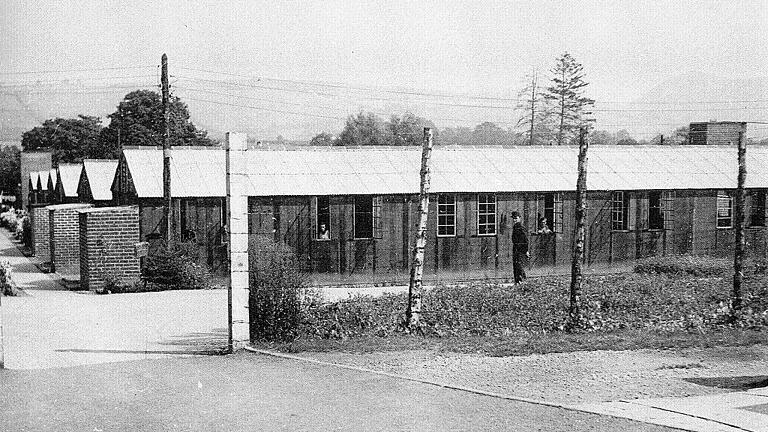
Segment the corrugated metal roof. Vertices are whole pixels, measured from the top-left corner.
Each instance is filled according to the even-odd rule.
[[[112,200],[112,195],[111,186],[113,182],[118,164],[117,160],[84,159],[83,162],[83,171],[88,180],[88,185],[90,186],[91,194],[94,200]]]
[[[421,149],[417,147],[371,148],[306,147],[287,150],[253,150],[248,152],[249,177],[249,194],[253,196],[286,195],[322,195],[418,193]],[[503,192],[524,191],[535,192],[576,190],[578,148],[573,147],[452,147],[433,149],[431,192]],[[737,163],[737,147],[717,146],[592,146],[588,154],[588,190],[696,189],[731,189],[736,187]],[[768,188],[768,147],[752,146],[747,151],[748,174],[746,188]]]
[[[77,197],[77,189],[83,164],[60,164],[58,167],[58,174],[59,180],[62,185],[63,191],[65,197]]]
[[[225,152],[222,148],[176,147],[171,150],[171,192],[173,197],[222,197],[226,195],[225,174]],[[124,149],[123,151],[138,197],[143,198],[160,198],[164,195],[162,190],[163,168],[163,154],[162,149],[151,148],[138,148]]]

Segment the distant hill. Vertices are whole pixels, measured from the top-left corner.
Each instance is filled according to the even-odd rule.
[[[662,82],[645,94],[635,99],[632,104],[621,107],[629,110],[654,109],[649,111],[633,111],[618,113],[599,113],[597,129],[601,129],[600,124],[623,124],[632,125],[625,128],[631,134],[646,134],[652,131],[661,132],[670,131],[677,126],[684,126],[690,123],[713,120],[722,121],[768,121],[768,77],[760,77],[748,79],[733,79],[698,73],[684,75]],[[768,126],[748,125],[748,136],[763,138],[768,136]],[[726,100],[735,101],[728,103],[713,103]],[[664,104],[660,102],[675,102],[675,104]]]
[[[208,131],[212,138],[222,140],[227,130],[247,133],[258,141],[275,142],[280,135],[289,141],[308,142],[311,137],[323,131],[335,134],[341,130],[347,115],[362,110],[375,112],[383,118],[389,113],[411,112],[434,121],[440,127],[459,125],[473,127],[485,120],[496,121],[505,129],[516,123],[517,116],[511,112],[479,108],[424,104],[416,97],[403,94],[385,94],[386,102],[365,97],[360,92],[334,98],[300,84],[280,84],[286,91],[270,91],[258,80],[239,80],[236,85],[218,82],[186,83],[182,80],[171,85],[172,91],[188,104],[193,123]],[[768,77],[745,79],[724,78],[700,73],[680,76],[660,83],[651,90],[619,108],[626,111],[596,113],[597,128],[612,131],[625,129],[639,140],[649,139],[656,133],[669,133],[676,127],[707,120],[742,121],[768,120]],[[20,141],[21,134],[51,117],[73,117],[80,114],[100,116],[104,121],[128,92],[148,86],[134,86],[130,83],[118,83],[111,87],[101,87],[95,91],[76,81],[65,84],[67,88],[0,87],[0,141]],[[748,136],[763,138],[768,137],[768,125],[761,126],[749,125]],[[725,100],[763,102],[701,103]],[[674,106],[658,102],[675,102]],[[615,106],[604,104],[596,108]]]

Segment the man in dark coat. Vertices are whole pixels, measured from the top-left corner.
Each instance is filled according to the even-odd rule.
[[[528,256],[529,258],[528,241],[527,234],[522,224],[520,214],[516,211],[511,212],[511,217],[513,224],[511,238],[513,245],[513,268],[515,283],[520,283],[526,279],[525,267]]]

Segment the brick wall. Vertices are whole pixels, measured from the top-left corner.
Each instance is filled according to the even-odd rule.
[[[730,122],[712,122],[708,123],[691,123],[689,127],[690,144],[697,145],[737,145],[739,132],[746,132],[746,123]]]
[[[49,211],[49,224],[51,267],[53,271],[62,274],[77,274],[79,271],[79,259],[80,253],[79,239],[78,210],[86,208],[92,208],[92,204],[59,204],[46,207]]]
[[[135,257],[134,248],[135,244],[139,242],[139,211],[137,206],[123,206],[86,209],[79,210],[80,283],[82,289],[98,290],[103,287],[106,278],[114,278],[118,284],[129,284],[139,279],[140,275],[140,259]]]
[[[32,228],[32,253],[43,262],[50,262],[50,251],[49,212],[46,205],[32,205],[30,209],[30,213]]]

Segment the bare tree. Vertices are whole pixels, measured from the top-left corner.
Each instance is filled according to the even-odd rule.
[[[406,313],[406,326],[412,330],[420,330],[420,320],[422,300],[422,278],[424,263],[424,255],[426,244],[426,239],[429,199],[430,177],[430,160],[433,143],[433,134],[431,128],[424,128],[424,134],[421,163],[420,178],[420,197],[419,210],[420,218],[415,247],[414,248],[408,295],[408,303]]]
[[[581,264],[583,259],[584,253],[586,208],[586,200],[587,188],[586,184],[587,172],[587,159],[588,143],[585,136],[585,130],[583,127],[580,132],[580,136],[578,160],[578,171],[576,205],[576,211],[577,229],[573,253],[572,262],[570,293],[569,322],[569,328],[579,327],[581,319],[581,313],[580,309],[582,280],[583,280]]]
[[[742,290],[743,266],[745,243],[745,200],[746,196],[745,185],[747,173],[746,166],[746,144],[743,132],[739,132],[738,145],[738,171],[735,207],[736,230],[735,235],[734,270],[732,301],[732,311],[735,318],[742,306]]]
[[[541,97],[538,86],[538,75],[535,68],[531,74],[526,77],[527,85],[522,89],[518,95],[520,102],[516,108],[524,111],[517,123],[517,127],[524,127],[527,132],[527,139],[530,145],[534,145],[536,140],[536,134],[535,133],[537,118],[540,114],[541,106]]]

